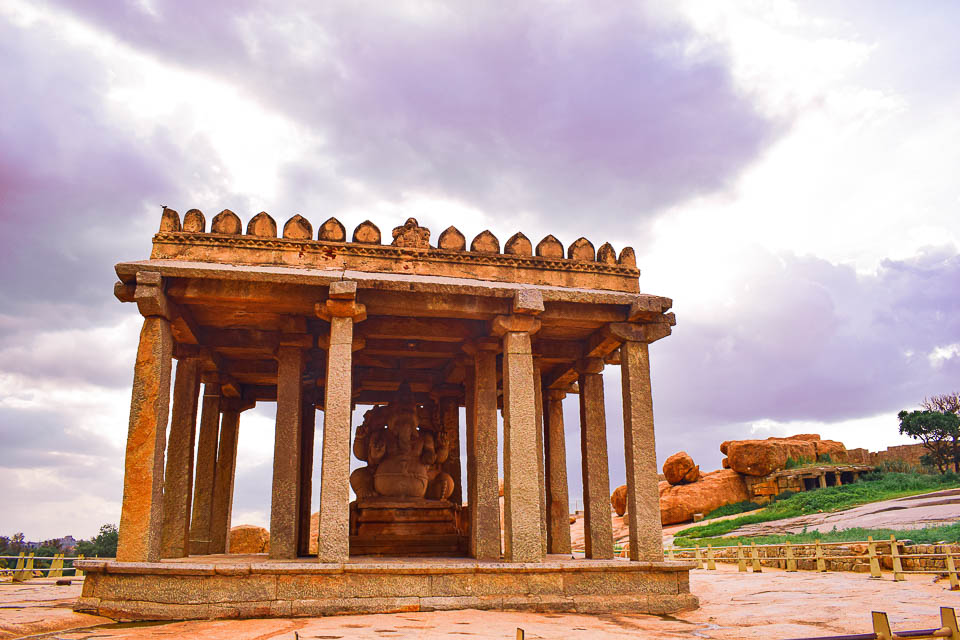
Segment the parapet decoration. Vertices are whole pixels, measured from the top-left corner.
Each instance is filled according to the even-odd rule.
[[[618,256],[611,243],[604,243],[597,250],[587,238],[578,238],[565,249],[554,235],[548,235],[535,245],[522,232],[515,233],[504,244],[488,229],[477,234],[467,246],[466,236],[451,225],[437,237],[435,247],[430,244],[431,232],[412,218],[392,230],[392,244],[383,244],[381,230],[369,220],[359,223],[348,242],[345,225],[332,216],[315,230],[309,220],[297,213],[281,226],[266,212],[257,213],[247,222],[246,231],[239,217],[227,208],[214,216],[207,232],[205,215],[197,209],[189,209],[182,219],[176,210],[164,207],[159,230],[154,239],[153,259],[171,259],[211,262],[332,268],[340,266],[363,271],[401,271],[414,274],[451,276],[511,282],[529,282],[562,286],[638,291],[636,259],[632,247],[623,247]],[[523,275],[530,270],[542,272],[563,272],[595,275],[593,280],[586,276],[568,277]],[[460,268],[423,268],[422,263],[456,263]],[[511,270],[500,274],[483,267],[497,267]],[[403,264],[388,265],[384,261]]]

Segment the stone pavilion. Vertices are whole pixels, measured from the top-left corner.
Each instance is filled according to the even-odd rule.
[[[144,320],[134,370],[117,559],[80,562],[87,575],[77,609],[124,619],[171,619],[278,616],[473,608],[547,611],[668,613],[698,605],[689,591],[689,564],[663,561],[648,345],[672,332],[671,299],[640,293],[634,250],[577,239],[565,249],[551,234],[535,245],[520,232],[503,243],[486,230],[470,242],[453,226],[435,238],[412,217],[386,237],[368,220],[351,233],[334,217],[315,228],[299,214],[279,226],[265,211],[244,226],[237,215],[225,209],[209,222],[196,208],[181,215],[165,207],[150,259],[117,264],[116,298],[136,305]],[[260,402],[276,403],[269,555],[228,555],[240,415]],[[586,557],[572,557],[562,401],[579,402]],[[613,558],[608,456],[624,455],[628,488],[629,558]],[[608,451],[602,371],[619,365],[622,378],[624,451]],[[503,446],[503,523],[500,519],[498,447]],[[318,533],[312,541],[310,517],[319,511]],[[361,425],[352,423],[357,407],[364,413]],[[351,473],[351,456],[364,463]],[[311,485],[318,464],[320,487]]]

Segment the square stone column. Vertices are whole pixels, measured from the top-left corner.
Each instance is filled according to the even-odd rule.
[[[163,494],[163,527],[161,539],[161,557],[166,558],[180,558],[189,555],[189,542],[196,429],[200,383],[200,360],[196,358],[182,358],[177,363],[169,434],[167,444],[166,465]]]
[[[302,388],[301,379],[305,358],[303,349],[298,346],[280,346],[277,350],[278,371],[277,376],[277,408],[275,434],[270,531],[270,559],[292,559],[297,557],[300,467],[300,434],[302,411]]]
[[[312,479],[315,437],[316,409],[314,398],[304,400],[301,414],[300,473],[300,488],[298,538],[298,555],[303,556],[309,555],[310,537],[310,527],[312,503]]]
[[[543,558],[543,543],[541,538],[540,485],[541,464],[538,460],[538,431],[542,429],[542,422],[537,425],[534,372],[530,334],[539,328],[539,320],[528,315],[499,316],[494,320],[493,331],[503,338],[504,472],[504,543],[505,559],[509,562],[541,562]]]
[[[500,544],[500,526],[497,415],[497,378],[496,355],[499,346],[496,340],[478,340],[464,348],[472,349],[475,363],[473,401],[473,441],[467,444],[473,455],[475,484],[473,503],[471,510],[471,544],[476,560],[499,561],[501,553]]]
[[[466,441],[467,508],[468,512],[468,521],[470,529],[468,533],[468,555],[476,558],[476,539],[473,525],[476,521],[477,492],[476,479],[476,457],[474,448],[476,407],[475,398],[476,385],[475,366],[473,358],[466,356],[462,356],[465,367],[464,385],[465,393]]]
[[[193,509],[190,532],[190,553],[203,555],[209,552],[211,537],[211,529],[219,430],[221,391],[219,383],[214,381],[208,381],[204,385],[196,459],[193,499]],[[216,374],[207,380],[216,380]]]
[[[543,417],[543,402],[541,364],[541,358],[534,355],[533,360],[534,394],[535,406],[535,425],[537,440],[538,487],[540,510],[541,555],[545,557],[548,552],[547,535],[547,516],[545,470],[545,425]]]
[[[124,469],[123,492],[117,553],[117,562],[160,562],[161,546],[164,457],[171,385],[173,339],[169,319],[156,315],[144,317],[135,364]],[[138,274],[137,296],[141,287]],[[154,287],[160,296],[159,287]]]
[[[229,530],[231,526],[232,509],[234,490],[240,408],[237,399],[224,400],[220,428],[216,472],[212,509],[211,532],[211,540],[208,553],[219,554],[229,552]]]
[[[546,423],[545,438],[546,457],[545,462],[545,472],[547,483],[548,543],[548,553],[559,554],[571,554],[571,546],[569,512],[569,505],[564,424],[562,401],[566,394],[562,391],[547,389],[544,394],[544,418]]]
[[[580,398],[582,473],[584,500],[584,525],[586,558],[594,559],[608,559],[613,557],[613,546],[606,427],[602,371],[604,362],[599,358],[587,358],[578,363]]]
[[[663,561],[661,517],[660,513],[658,483],[648,345],[643,342],[630,340],[620,346],[623,402],[624,447],[626,467],[627,505],[629,532],[629,555],[631,560]]]
[[[352,402],[352,362],[354,322],[362,321],[366,316],[364,305],[356,303],[356,281],[338,281],[330,284],[329,299],[322,305],[318,303],[316,310],[318,316],[330,322],[330,327],[325,392],[321,473],[321,489],[318,532],[318,560],[323,563],[346,562],[349,558],[349,478]]]

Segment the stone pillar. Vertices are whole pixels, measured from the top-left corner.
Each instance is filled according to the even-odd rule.
[[[460,441],[459,404],[456,396],[450,395],[443,395],[439,397],[438,405],[441,418],[441,428],[446,433],[450,446],[448,458],[442,465],[441,469],[450,475],[454,483],[454,488],[449,500],[456,505],[461,505],[463,501],[462,484],[462,475],[460,455]]]
[[[632,561],[642,560],[659,562],[663,560],[662,531],[659,505],[658,474],[656,455],[648,344],[640,341],[629,340],[620,345],[624,438],[629,536],[629,556]]]
[[[546,390],[544,397],[544,416],[546,424],[545,437],[546,456],[545,461],[545,474],[547,483],[548,541],[548,552],[555,554],[571,554],[568,484],[567,479],[564,423],[562,401],[566,394],[558,390]]]
[[[192,489],[198,401],[200,385],[200,360],[195,358],[183,358],[178,361],[175,377],[170,429],[168,439],[163,494],[163,526],[161,540],[161,558],[185,558],[189,553],[190,518],[192,501]]]
[[[476,514],[477,498],[476,471],[476,457],[474,448],[475,436],[475,422],[476,410],[475,395],[476,387],[475,364],[473,358],[464,356],[465,368],[464,386],[465,390],[466,445],[467,504],[469,529],[468,536],[468,555],[476,558],[476,540],[474,524],[477,520]]]
[[[500,525],[497,426],[497,375],[496,362],[497,340],[478,340],[473,344],[475,361],[473,403],[473,440],[467,445],[473,452],[475,487],[474,505],[471,509],[471,547],[474,551],[474,557],[479,560],[496,561],[500,560]]]
[[[298,346],[280,346],[277,350],[278,371],[277,376],[277,400],[270,527],[270,559],[294,559],[297,555],[300,467],[300,436],[302,404],[302,389],[301,378],[305,359],[303,349]]]
[[[545,448],[543,410],[543,400],[541,370],[541,357],[533,356],[533,375],[535,410],[536,449],[538,472],[538,492],[540,513],[541,556],[545,557],[548,552],[547,535],[547,516],[545,470]]]
[[[825,488],[827,487],[826,476],[825,474],[820,474],[818,478],[819,487],[821,488]]]
[[[323,305],[317,304],[317,316],[330,321],[330,329],[325,391],[322,458],[321,465],[321,489],[318,534],[318,560],[323,563],[344,562],[349,558],[349,476],[351,430],[353,325],[366,317],[364,305],[356,303],[356,281],[338,281],[330,284],[329,298]]]
[[[537,431],[543,428],[537,422],[533,360],[530,335],[539,329],[539,320],[527,315],[497,316],[494,322],[494,332],[502,336],[503,346],[504,470],[504,554],[507,562],[541,562],[543,558],[543,544],[541,539],[540,486],[541,463],[536,459],[539,449]]]
[[[300,494],[298,514],[299,523],[298,548],[298,555],[304,556],[309,554],[310,538],[310,527],[312,503],[312,479],[315,436],[316,408],[313,398],[304,401],[301,413],[300,446]]]
[[[233,502],[240,409],[238,400],[230,399],[223,402],[223,409],[221,418],[213,501],[212,505],[211,538],[208,554],[220,554],[229,552],[229,532],[231,525],[232,506]]]
[[[212,509],[215,481],[220,413],[221,390],[219,383],[213,381],[204,383],[204,389],[197,449],[193,498],[193,509],[190,533],[190,553],[203,555],[209,552],[211,537]]]
[[[578,363],[580,399],[582,478],[584,498],[584,528],[586,557],[593,559],[607,559],[613,557],[613,547],[607,447],[603,383],[602,377],[603,361],[599,358],[588,358]]]
[[[117,557],[118,562],[159,562],[161,557],[162,503],[165,441],[169,409],[173,340],[169,320],[159,315],[151,315],[144,318],[135,364],[125,461],[125,466]],[[162,296],[159,274],[150,274],[156,277],[156,285],[152,286],[158,296]],[[137,297],[142,287],[138,273]]]

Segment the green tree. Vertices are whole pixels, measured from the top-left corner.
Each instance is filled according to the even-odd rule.
[[[105,524],[101,526],[99,534],[95,537],[88,541],[84,540],[79,541],[75,549],[75,553],[84,555],[86,557],[115,557],[116,553],[118,537],[118,530],[116,525],[110,524]]]
[[[936,411],[941,413],[950,414],[960,417],[960,392],[955,392],[939,395],[935,395],[929,398],[925,398],[922,404],[923,408],[929,411]],[[955,472],[960,473],[960,433],[954,433],[951,437],[951,450],[953,463]]]
[[[925,411],[901,411],[898,415],[900,423],[900,433],[921,441],[923,445],[929,452],[930,459],[941,473],[945,472],[949,464],[953,459],[953,442],[960,437],[960,416],[950,413],[944,413],[937,411],[923,410]]]

